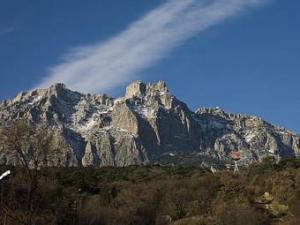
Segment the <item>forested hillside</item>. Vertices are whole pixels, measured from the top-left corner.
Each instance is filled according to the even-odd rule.
[[[23,168],[7,167],[1,167],[1,173],[10,168],[13,174],[5,180],[1,180],[1,212],[0,224],[12,225],[27,224],[48,225],[52,224],[71,225],[75,224],[86,225],[181,225],[243,225],[263,224],[300,225],[300,159],[283,160],[278,164],[271,159],[265,159],[262,163],[253,165],[248,169],[237,174],[227,171],[213,173],[197,167],[169,166],[132,166],[121,168],[115,167],[93,168],[49,168],[37,171],[35,189],[30,188],[31,179]]]

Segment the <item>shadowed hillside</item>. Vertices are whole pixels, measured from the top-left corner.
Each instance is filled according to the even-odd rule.
[[[87,225],[163,225],[167,224],[178,225],[193,224],[210,225],[240,225],[265,224],[296,225],[300,224],[300,163],[299,159],[282,160],[278,165],[271,159],[266,159],[260,164],[256,164],[236,175],[229,171],[214,173],[195,167],[167,166],[132,166],[121,168],[115,167],[93,168],[50,168],[38,171],[38,189],[34,193],[29,207],[28,198],[29,182],[26,172],[21,168],[10,168],[14,174],[2,183],[0,224],[8,225],[33,224],[43,225],[56,224],[70,225],[74,224]],[[1,167],[1,172],[8,168]],[[29,220],[28,215],[32,216]]]

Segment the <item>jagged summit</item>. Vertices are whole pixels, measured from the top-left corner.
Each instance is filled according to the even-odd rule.
[[[147,89],[147,85],[146,84],[141,82],[142,81],[136,81],[132,83],[127,86],[126,89],[125,98],[131,98],[135,96],[138,96],[145,95]]]
[[[156,83],[152,83],[146,84],[140,81],[134,81],[126,87],[126,91],[125,98],[139,97],[144,96],[148,93],[149,95],[150,91],[152,94],[158,93],[160,94],[164,94],[168,93],[168,89],[166,84],[164,81],[160,81]]]
[[[0,127],[14,120],[21,118],[26,118],[37,124],[44,124],[55,131],[57,139],[65,141],[69,148],[58,155],[54,161],[59,165],[67,165],[72,166],[81,165],[108,166],[106,165],[122,166],[137,164],[160,162],[185,163],[193,163],[222,166],[230,159],[229,155],[231,151],[239,150],[242,155],[241,164],[247,165],[267,156],[275,156],[286,157],[300,154],[300,140],[299,136],[285,129],[271,125],[259,117],[228,113],[218,107],[214,108],[200,108],[194,113],[182,102],[170,93],[165,82],[161,81],[154,83],[146,84],[140,81],[135,81],[127,86],[124,97],[116,98],[109,97],[105,94],[99,95],[83,94],[69,89],[63,84],[58,83],[44,89],[38,89],[18,94],[15,99],[3,101],[0,105]],[[0,163],[15,163],[9,155],[2,154],[0,146]]]

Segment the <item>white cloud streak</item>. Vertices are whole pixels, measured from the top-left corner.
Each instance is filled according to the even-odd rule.
[[[151,66],[170,53],[176,47],[181,43],[207,29],[222,22],[227,19],[237,15],[249,8],[261,5],[267,0],[168,0],[159,7],[154,9],[137,21],[133,23],[124,31],[107,41],[93,45],[76,48],[65,55],[62,63],[51,68],[48,75],[38,86],[45,87],[57,82],[65,83],[69,87],[73,89],[85,92],[103,92],[129,81],[135,79],[139,78],[138,73],[142,70]]]

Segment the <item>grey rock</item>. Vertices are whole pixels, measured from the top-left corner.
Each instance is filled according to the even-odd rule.
[[[163,81],[152,84],[146,84],[137,80],[127,87],[125,96],[117,99],[104,95],[98,95],[84,94],[67,89],[64,84],[56,84],[46,89],[39,89],[18,94],[14,99],[2,101],[0,105],[0,129],[8,123],[21,118],[25,118],[39,125],[44,124],[55,133],[58,142],[63,141],[67,144],[67,148],[62,148],[61,152],[54,157],[49,165],[66,166],[125,166],[135,164],[144,164],[160,162],[181,163],[195,163],[208,166],[213,165],[217,168],[228,163],[230,151],[241,151],[240,164],[247,165],[268,156],[281,157],[300,156],[300,136],[288,130],[272,125],[258,117],[252,116],[231,114],[219,108],[200,108],[194,113],[182,102],[172,95]],[[4,154],[0,149],[0,164],[14,164],[9,155]]]

